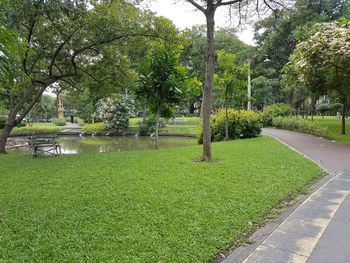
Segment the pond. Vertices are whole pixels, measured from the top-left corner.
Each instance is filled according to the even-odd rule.
[[[71,154],[92,153],[115,152],[127,151],[150,150],[155,149],[155,143],[154,139],[148,136],[142,137],[127,136],[121,137],[97,137],[87,136],[83,137],[75,136],[59,136],[58,140],[61,146],[62,154]],[[160,142],[160,149],[188,146],[193,146],[197,144],[194,138],[167,136],[161,137],[159,138]],[[29,147],[27,146],[16,148],[7,149],[8,152],[27,153],[31,153]],[[25,140],[21,139],[22,143]]]

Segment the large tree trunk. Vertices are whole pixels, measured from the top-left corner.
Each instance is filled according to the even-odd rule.
[[[189,105],[188,110],[189,114],[194,114],[195,108],[195,104],[194,106],[195,102],[191,101],[190,103],[189,101]]]
[[[207,24],[207,44],[206,65],[205,80],[205,84],[203,92],[203,154],[201,158],[202,161],[210,161],[212,156],[211,153],[211,131],[210,124],[211,106],[212,88],[214,73],[215,62],[214,39],[214,34],[215,20],[214,22],[215,9],[213,5],[209,5],[207,8],[206,18]]]
[[[5,149],[8,138],[10,135],[12,130],[16,123],[15,117],[16,119],[16,114],[11,114],[6,122],[5,126],[0,136],[0,154],[4,154],[6,153],[6,149]]]
[[[160,114],[160,108],[158,105],[156,115],[155,134],[155,147],[157,151],[159,148],[159,130]]]
[[[36,93],[32,89],[28,89],[26,93],[22,96],[18,103],[13,107],[10,112],[8,118],[6,122],[5,127],[0,136],[0,154],[6,153],[5,147],[6,147],[7,140],[13,128],[18,123],[20,123],[38,101],[46,88],[49,84],[39,88]],[[18,111],[22,114],[17,118]],[[32,96],[35,95],[34,97]]]

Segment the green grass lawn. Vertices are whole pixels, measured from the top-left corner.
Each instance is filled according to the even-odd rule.
[[[314,117],[314,122],[323,127],[326,127],[329,131],[330,137],[335,140],[343,143],[350,144],[350,118],[347,118],[346,123],[346,130],[347,134],[345,135],[341,135],[341,119],[338,118],[333,116],[325,116],[324,118],[320,116],[316,116],[318,117]]]
[[[260,137],[253,139],[214,143],[213,150],[215,161],[211,163],[198,163],[193,161],[200,155],[202,147],[198,146],[157,151],[70,155],[56,157],[38,158],[10,154],[0,156],[0,262],[156,262],[161,258],[166,262],[207,262],[220,251],[241,240],[257,225],[264,221],[269,211],[283,200],[303,190],[322,174],[315,164],[269,137]]]
[[[175,118],[177,122],[178,123],[173,124],[170,119],[165,125],[165,127],[159,129],[160,132],[168,133],[189,134],[195,134],[197,133],[200,122],[200,121],[199,117],[177,117]],[[142,120],[142,118],[132,118],[128,121],[130,126],[128,130],[128,131],[133,132],[138,132],[139,130],[138,125]]]
[[[196,134],[198,130],[199,126],[191,125],[171,125],[167,124],[165,127],[161,128],[160,127],[160,132],[170,133],[187,134]]]
[[[53,123],[49,122],[40,122],[36,123],[31,123],[31,126],[34,127],[56,127],[57,125]]]

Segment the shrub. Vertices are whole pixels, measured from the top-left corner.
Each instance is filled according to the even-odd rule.
[[[78,124],[80,126],[84,126],[85,123],[84,120],[78,117],[75,117],[74,120],[74,122]]]
[[[52,126],[34,126],[30,127],[28,126],[26,127],[22,127],[18,128],[16,127],[12,129],[12,134],[25,133],[56,133],[62,130],[61,128]]]
[[[130,98],[126,96],[114,95],[114,97],[110,97],[102,99],[97,103],[97,110],[96,114],[99,119],[105,122],[107,128],[112,128],[123,131],[129,127],[129,118],[135,114],[134,101]]]
[[[273,117],[274,118],[279,116],[284,117],[291,116],[295,115],[295,109],[291,106],[287,104],[279,103],[269,106],[265,107],[263,113],[263,122],[264,126],[272,126]]]
[[[239,111],[232,109],[228,109],[228,125],[229,139],[250,138],[258,136],[260,134],[262,126],[262,119],[261,114],[255,112],[249,111]],[[224,140],[225,136],[225,109],[221,109],[216,115],[211,117],[212,141],[220,141]],[[201,128],[197,136],[198,142],[201,143],[203,142],[203,133]]]
[[[108,130],[105,123],[102,122],[98,123],[88,124],[84,125],[82,129],[84,133],[86,133],[91,134],[97,132],[95,133],[100,133]]]
[[[55,125],[60,126],[65,126],[66,124],[66,119],[62,118],[57,118],[52,121]]]
[[[317,111],[321,113],[322,115],[323,116],[324,116],[326,112],[330,111],[330,105],[328,104],[319,104],[317,107]]]
[[[273,119],[273,125],[274,127],[284,129],[306,133],[327,138],[329,138],[329,132],[327,128],[319,126],[317,124],[307,120],[294,117],[277,117]]]
[[[150,133],[151,132],[153,132],[154,128],[154,124],[150,123],[151,122],[147,122],[145,123],[141,122],[138,127],[139,127],[139,134],[140,136],[144,136]]]
[[[334,103],[329,105],[330,110],[335,112],[340,111],[342,110],[343,104],[339,103]]]

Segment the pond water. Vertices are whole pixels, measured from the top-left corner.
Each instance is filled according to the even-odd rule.
[[[96,137],[88,136],[84,137],[74,136],[59,136],[58,140],[61,146],[62,154],[72,154],[91,153],[114,152],[126,151],[143,150],[151,150],[155,149],[155,140],[147,136],[137,138],[132,136],[116,137]],[[164,136],[159,138],[160,145],[160,149],[179,147],[188,146],[192,146],[196,145],[196,140],[193,138]],[[30,150],[28,146],[24,146],[24,147],[8,149],[7,152],[17,152],[26,153],[30,154]]]

